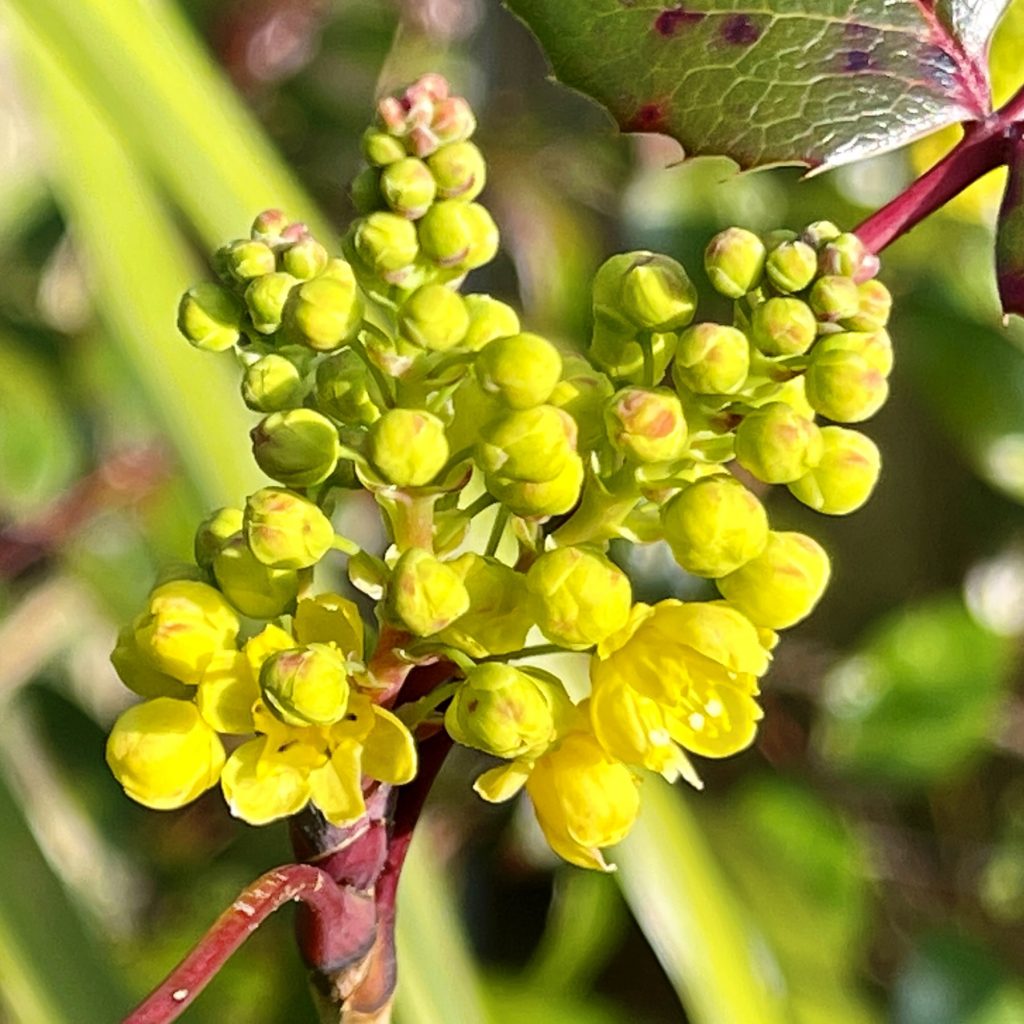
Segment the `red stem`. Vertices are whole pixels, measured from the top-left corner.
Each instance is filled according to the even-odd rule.
[[[123,1024],[168,1024],[177,1019],[232,955],[269,915],[288,902],[301,900],[323,921],[325,929],[339,923],[346,906],[343,892],[325,872],[311,865],[290,864],[266,873],[242,891],[233,903],[218,919],[198,944],[138,1007],[124,1019]]]

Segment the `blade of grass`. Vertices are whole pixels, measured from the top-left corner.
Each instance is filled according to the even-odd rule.
[[[791,1020],[783,980],[773,954],[746,921],[681,794],[656,777],[645,779],[641,817],[630,836],[616,848],[617,877],[634,916],[646,935],[694,1024],[734,1024],[755,1021],[759,1024],[787,1024]]]

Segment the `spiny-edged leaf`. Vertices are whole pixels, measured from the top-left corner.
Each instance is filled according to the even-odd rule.
[[[985,55],[989,36],[1008,0],[769,0],[756,4],[742,0],[506,0],[538,35],[560,80],[605,104],[626,131],[662,132],[676,137],[690,155],[725,154],[746,168],[776,163],[799,163],[814,167],[834,166],[892,149],[940,127],[985,116],[990,104]]]
[[[1001,303],[1005,314],[1024,315],[1024,140],[1018,139],[1014,143],[1009,177],[1000,210],[997,230],[996,249],[997,281]]]

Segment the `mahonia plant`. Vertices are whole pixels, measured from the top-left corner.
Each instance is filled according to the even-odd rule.
[[[271,481],[238,507],[215,509],[195,531],[195,564],[162,580],[118,641],[112,660],[123,682],[144,700],[120,715],[109,737],[106,760],[129,796],[150,808],[178,808],[218,784],[231,813],[254,826],[291,818],[297,853],[326,867],[334,884],[372,895],[368,929],[342,953],[306,952],[338,1004],[386,1021],[395,976],[374,966],[390,943],[397,839],[407,792],[414,817],[451,740],[495,760],[472,784],[483,800],[505,801],[524,788],[551,848],[572,864],[606,870],[603,851],[626,837],[639,811],[643,769],[702,785],[690,757],[727,758],[752,744],[762,712],[757,697],[778,633],[810,615],[830,579],[829,556],[810,535],[772,529],[760,497],[765,485],[784,484],[799,501],[824,515],[848,514],[866,502],[880,474],[879,449],[852,425],[870,418],[886,400],[893,349],[886,329],[891,299],[859,237],[823,221],[762,236],[735,226],[710,239],[702,268],[711,287],[734,302],[731,324],[698,319],[697,289],[683,265],[647,250],[613,255],[593,278],[593,334],[582,353],[523,329],[515,309],[487,294],[462,292],[467,274],[496,257],[499,230],[478,198],[487,178],[471,108],[438,75],[426,75],[398,96],[385,98],[362,144],[368,165],[352,185],[359,215],[344,238],[341,257],[276,209],[258,215],[249,237],[223,246],[214,259],[219,280],[196,284],[180,301],[179,329],[199,349],[237,353],[244,403],[263,416],[251,433],[254,460]],[[616,537],[640,544],[663,539],[685,572],[715,582],[717,600],[634,602],[629,577],[608,556]],[[332,512],[355,490],[372,496],[390,542],[384,552],[367,551],[334,532]],[[574,651],[589,659],[590,693],[579,700],[536,657]],[[376,622],[365,626],[356,602],[334,590],[343,565],[352,586],[372,601]]]

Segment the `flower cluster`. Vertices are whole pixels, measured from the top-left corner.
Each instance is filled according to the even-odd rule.
[[[257,216],[249,238],[226,245],[215,257],[219,281],[197,284],[181,299],[179,329],[199,349],[234,350],[243,369],[242,398],[261,418],[251,433],[254,459],[272,481],[238,507],[215,510],[196,530],[194,568],[152,591],[147,608],[120,637],[112,660],[125,683],[146,700],[120,716],[108,741],[108,763],[131,797],[153,808],[178,807],[219,782],[232,813],[256,825],[294,814],[310,803],[336,825],[359,819],[369,786],[405,784],[416,775],[417,741],[445,728],[452,739],[500,760],[474,783],[485,800],[503,801],[525,787],[552,848],[572,863],[603,869],[602,850],[626,836],[637,814],[642,769],[701,784],[688,755],[725,758],[752,743],[761,713],[756,697],[779,631],[809,615],[831,572],[824,549],[805,534],[770,530],[759,485],[785,484],[798,500],[827,515],[851,512],[867,499],[879,475],[879,451],[865,435],[841,425],[868,419],[885,400],[893,353],[885,327],[891,301],[859,239],[824,222],[764,238],[734,227],[713,238],[704,266],[710,286],[736,301],[732,325],[695,321],[698,291],[680,263],[664,255],[638,251],[610,257],[593,279],[593,337],[576,352],[522,329],[515,310],[489,295],[461,292],[465,276],[497,254],[498,229],[478,198],[487,177],[471,109],[439,76],[427,75],[397,97],[385,98],[363,144],[368,165],[352,186],[358,211],[339,257],[277,210]],[[607,557],[615,537],[643,544],[664,539],[685,571],[715,582],[721,600],[635,604],[628,576]],[[391,542],[384,552],[368,552],[335,533],[330,514],[356,488],[372,494]],[[590,693],[576,699],[531,656],[555,650],[590,659]],[[335,592],[343,566],[350,584],[375,602],[369,640],[354,603]],[[426,663],[448,667],[447,680],[406,697],[403,680]]]

